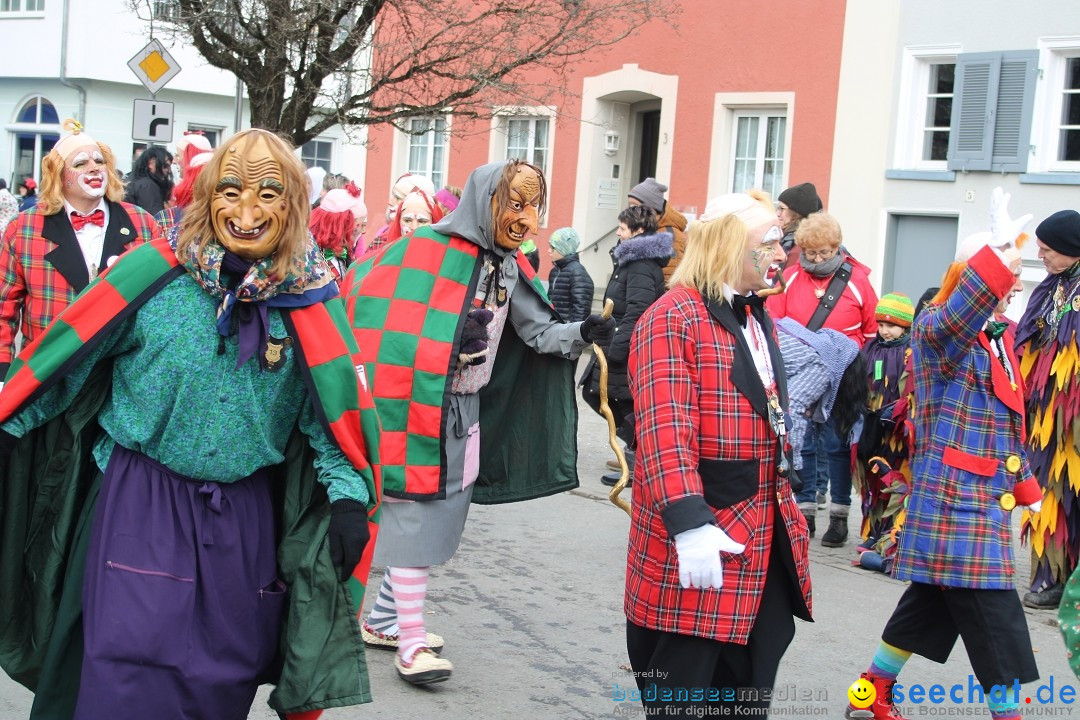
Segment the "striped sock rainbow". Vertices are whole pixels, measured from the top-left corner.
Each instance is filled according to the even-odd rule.
[[[906,662],[911,657],[912,653],[893,646],[881,641],[876,651],[867,673],[877,677],[890,680],[895,680]]]

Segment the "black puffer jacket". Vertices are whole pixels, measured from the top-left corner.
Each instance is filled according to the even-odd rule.
[[[638,319],[666,291],[663,270],[672,257],[674,239],[671,233],[662,232],[655,234],[635,236],[619,243],[611,252],[616,267],[605,294],[605,300],[610,299],[614,302],[613,316],[616,321],[615,337],[606,352],[609,367],[609,394],[618,399],[630,399],[627,374],[627,366],[631,336]]]
[[[594,283],[587,271],[578,259],[578,253],[573,253],[554,261],[554,267],[549,276],[549,297],[558,312],[566,322],[579,322],[585,320],[591,312],[594,290]]]

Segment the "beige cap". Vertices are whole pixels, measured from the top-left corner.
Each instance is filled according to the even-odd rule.
[[[53,147],[53,151],[56,152],[66,161],[71,154],[79,148],[88,145],[98,145],[97,141],[88,134],[83,131],[83,126],[76,120],[69,118],[62,123],[62,128],[70,133],[62,137]]]

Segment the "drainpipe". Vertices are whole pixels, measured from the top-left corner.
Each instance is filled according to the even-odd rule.
[[[63,0],[62,9],[62,39],[60,61],[60,71],[59,80],[62,85],[76,90],[79,95],[79,110],[75,119],[79,122],[85,124],[87,91],[84,87],[68,79],[66,75],[66,66],[68,38],[69,0]]]

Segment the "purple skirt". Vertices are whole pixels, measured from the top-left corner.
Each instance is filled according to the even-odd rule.
[[[265,680],[276,656],[286,589],[277,577],[274,519],[268,475],[264,469],[236,483],[221,484],[182,477],[144,455],[116,446],[105,472],[91,532],[83,588],[85,650],[75,720],[144,720],[148,718],[183,718],[193,720],[245,720],[259,684]]]

